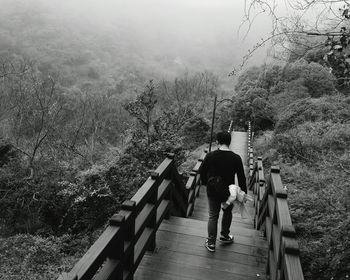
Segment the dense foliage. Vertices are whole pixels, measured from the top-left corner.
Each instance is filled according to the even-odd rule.
[[[111,215],[117,211],[124,200],[131,198],[149,175],[164,158],[164,153],[172,151],[178,164],[183,162],[188,151],[208,141],[207,102],[220,90],[217,76],[208,71],[194,73],[187,72],[173,77],[155,74],[152,58],[140,53],[131,56],[133,40],[126,41],[118,27],[112,30],[92,28],[91,24],[78,23],[70,14],[62,18],[44,3],[38,4],[17,0],[2,3],[0,11],[0,242],[0,279],[54,279],[63,270],[67,271],[95,240]],[[117,34],[117,38],[111,38],[109,34]],[[146,81],[157,76],[153,81]]]
[[[282,174],[282,179],[288,190],[289,200],[293,223],[296,228],[301,248],[301,257],[304,274],[306,279],[346,279],[350,272],[350,246],[349,209],[350,194],[349,190],[350,150],[350,112],[349,99],[346,92],[340,93],[336,90],[337,83],[333,75],[328,72],[322,65],[299,58],[284,65],[267,65],[250,69],[239,78],[236,89],[239,93],[238,98],[241,105],[236,109],[246,113],[246,118],[253,120],[256,137],[255,142],[256,154],[263,157],[266,171],[273,162],[281,166]],[[263,99],[271,108],[258,117],[250,112],[247,104],[253,104]],[[269,115],[273,116],[273,126],[261,125],[261,121]],[[262,102],[258,107],[265,108]]]

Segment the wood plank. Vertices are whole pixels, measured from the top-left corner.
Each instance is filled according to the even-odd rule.
[[[278,224],[280,228],[285,225],[292,225],[292,223],[288,205],[287,200],[283,198],[277,198],[276,201],[276,212]]]
[[[284,276],[286,280],[303,280],[304,278],[301,265],[299,256],[289,254],[285,254],[283,264],[284,272]]]
[[[232,226],[236,227],[240,227],[250,229],[254,229],[254,224],[252,220],[246,219],[242,219],[235,216],[233,216],[232,221]],[[208,222],[208,214],[204,214],[194,211],[192,215],[189,218],[202,221],[204,222]],[[218,218],[221,219],[221,217]]]
[[[272,232],[272,219],[270,217],[266,217],[266,224],[265,222],[266,230],[267,241],[270,245],[272,241],[271,242]]]
[[[165,257],[164,254],[165,251],[169,252],[174,255],[178,254],[182,254],[191,255],[191,258],[203,257],[223,261],[242,265],[247,269],[245,266],[250,266],[254,267],[262,273],[264,272],[265,268],[266,260],[266,256],[250,256],[252,255],[238,253],[232,250],[225,250],[225,248],[230,247],[234,247],[233,245],[227,246],[217,244],[217,249],[214,255],[207,251],[202,240],[201,244],[190,244],[187,242],[180,242],[166,241],[159,238],[157,240],[158,252],[157,254],[153,254],[153,256],[157,255],[158,256],[160,255]],[[183,259],[187,258],[187,256],[183,256]]]
[[[207,215],[208,216],[209,211],[209,207],[207,206],[203,206],[198,202],[200,201],[196,200],[195,208],[194,209],[193,214]],[[240,211],[238,206],[235,206],[232,213],[234,218],[235,217],[239,219],[243,221],[241,222],[247,222],[245,221],[249,219],[242,219],[241,215],[239,211]],[[255,211],[253,207],[246,203],[246,208],[248,212],[252,217],[255,215]],[[221,210],[220,215],[222,212]]]
[[[154,193],[157,192],[157,196],[158,194],[158,186],[160,182],[158,182],[158,180],[151,179],[151,177],[150,176],[138,190],[132,198],[131,200],[135,201],[136,202],[136,206],[137,212],[141,211],[148,202]]]
[[[248,276],[253,277],[257,274],[263,275],[265,270],[264,263],[259,263],[253,262],[252,265],[249,261],[245,264],[236,262],[237,256],[234,260],[229,258],[233,255],[228,253],[225,259],[218,259],[217,254],[209,253],[203,245],[199,250],[193,247],[192,249],[198,251],[203,251],[206,254],[200,255],[167,250],[166,248],[160,248],[158,252],[151,255],[148,257],[152,260],[164,261],[179,264],[188,264],[200,268],[214,269],[218,271],[224,271],[229,272],[235,274],[244,275]]]
[[[79,279],[86,279],[93,276],[100,266],[104,261],[106,257],[108,252],[108,248],[114,243],[118,236],[121,232],[119,227],[113,226],[108,226],[98,239],[89,249],[79,261],[74,266],[70,273],[72,275],[77,275]]]
[[[256,247],[248,245],[240,244],[236,242],[234,244],[230,245],[223,244],[223,245],[219,242],[217,242],[217,250],[231,251],[236,253],[249,255],[259,257],[265,257],[267,254],[267,248]],[[159,238],[159,240],[170,241],[176,242],[185,243],[189,245],[203,246],[206,238],[178,233],[174,233],[166,231],[159,231],[157,235]]]
[[[149,242],[153,232],[153,229],[146,227],[141,235],[139,239],[135,245],[134,262],[137,265],[141,261],[142,257],[142,256],[147,248],[147,243]]]
[[[207,229],[207,223],[202,221],[191,219],[187,219],[176,217],[172,217],[168,220],[163,222],[166,224],[177,225],[183,226],[190,227],[203,230],[206,231]],[[239,235],[243,236],[256,237],[260,237],[260,233],[258,231],[250,229],[238,227],[235,227],[234,224],[231,224],[230,230],[236,234]],[[218,226],[220,229],[220,223],[219,221]]]
[[[275,200],[273,196],[274,195],[269,194],[268,197],[268,212],[269,216],[272,220],[274,223],[275,219]]]
[[[153,204],[147,203],[142,210],[138,215],[135,220],[135,235],[139,235],[138,234],[141,229],[142,231],[145,226],[146,222],[150,217],[151,213],[155,206]]]
[[[270,279],[273,280],[277,280],[276,277],[277,276],[276,273],[276,263],[274,258],[274,254],[272,250],[269,250],[269,254],[268,258],[269,262],[269,271]]]
[[[160,224],[164,218],[164,217],[169,209],[170,205],[170,201],[168,200],[163,200],[160,204],[157,209],[157,221],[156,219],[157,226],[160,225]]]
[[[163,199],[165,197],[169,190],[171,186],[171,180],[165,179],[164,179],[158,188],[158,201]]]
[[[157,240],[170,241],[175,244],[178,242],[188,244],[190,245],[203,246],[206,239],[201,237],[196,236],[177,233],[166,231],[157,231]],[[240,244],[236,242],[234,244],[227,246],[221,246],[218,241],[217,251],[221,250],[234,252],[236,253],[265,258],[267,255],[267,248],[256,247],[248,245]]]
[[[148,267],[139,267],[136,272],[134,276],[134,280],[152,280],[156,279],[167,280],[191,280],[194,278],[190,278],[185,276],[180,276],[163,272],[152,270],[148,269]]]
[[[110,280],[119,279],[122,277],[123,273],[123,271],[121,267],[121,263],[119,260],[113,259],[107,259],[103,266],[94,277],[94,280]]]
[[[272,229],[272,237],[274,257],[277,266],[278,266],[280,261],[279,259],[280,257],[280,242],[281,238],[280,234],[280,230],[278,226],[279,225],[273,224]]]
[[[156,260],[146,255],[140,266],[142,268],[146,268],[149,270],[153,270],[175,275],[179,277],[178,279],[184,279],[181,277],[189,277],[192,279],[203,280],[224,279],[247,280],[256,280],[256,276],[254,277],[248,277],[244,275],[234,274],[230,272],[217,270],[213,267],[209,268],[205,268],[196,266],[193,266],[189,264],[181,264],[169,262],[165,260]]]
[[[159,229],[183,234],[199,236],[205,238],[207,237],[207,231],[205,230],[193,228],[185,226],[162,223],[162,224]],[[232,234],[235,235],[235,243],[242,244],[249,246],[255,246],[263,248],[267,247],[266,241],[265,241],[259,237],[255,237],[247,236],[236,235],[234,230],[233,229]]]

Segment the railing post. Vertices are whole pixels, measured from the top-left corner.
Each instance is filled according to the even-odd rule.
[[[159,184],[157,184],[157,188],[156,189],[151,196],[150,201],[151,204],[153,204],[153,208],[148,226],[151,228],[152,228],[152,234],[150,242],[148,247],[147,250],[153,252],[156,248],[156,233],[157,227],[156,229],[157,221],[157,208],[158,192],[158,188]],[[151,177],[151,179],[157,181],[159,178],[159,173],[155,172],[152,172]]]
[[[248,163],[249,165],[249,160],[251,145],[251,130],[250,123],[249,121],[247,134],[248,136],[248,146],[247,144],[248,150],[247,149],[248,156]]]
[[[124,240],[125,241],[126,240],[126,236],[128,236],[126,233],[125,216],[120,214],[114,214],[109,220],[109,225],[112,226],[117,226],[121,228],[121,234],[120,238],[117,239],[115,244],[114,244],[113,248],[110,249],[109,256],[110,258],[118,260],[121,262],[121,269],[117,270],[113,275],[113,277],[117,280],[122,280],[124,277],[123,273],[125,269],[126,270],[131,271],[130,268],[129,264],[125,262]]]
[[[173,207],[173,198],[172,200],[173,195],[174,183],[172,182],[170,187],[168,193],[165,198],[168,200],[169,200],[169,208],[164,218],[168,220],[171,216],[171,210]],[[175,167],[173,163],[172,166],[168,173],[166,174],[164,178],[170,180],[172,180],[172,176],[174,173],[174,169]],[[166,157],[171,160],[172,160],[175,158],[175,154],[173,153],[166,153]]]
[[[125,241],[130,243],[129,247],[130,246],[128,254],[124,261],[124,269],[125,269],[131,272],[132,274],[131,278],[128,279],[133,279],[133,274],[136,268],[134,266],[134,251],[136,241],[134,240],[135,236],[135,231],[136,209],[136,202],[131,200],[128,200],[122,203],[122,209],[123,211],[124,209],[125,213],[130,213],[130,217],[126,228],[124,232],[125,236]]]

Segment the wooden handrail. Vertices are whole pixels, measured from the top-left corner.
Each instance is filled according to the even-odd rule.
[[[186,188],[188,192],[188,197],[187,202],[188,204],[186,213],[186,217],[191,216],[193,212],[196,198],[197,197],[199,196],[201,183],[200,180],[200,170],[205,157],[207,152],[209,151],[205,150],[204,152],[198,160],[196,165],[195,166],[192,170],[186,184]]]
[[[299,246],[296,237],[296,233],[292,223],[287,200],[287,193],[283,186],[280,174],[280,168],[277,166],[273,166],[269,177],[267,181],[266,189],[260,206],[259,221],[262,221],[260,226],[258,222],[258,229],[264,226],[264,232],[266,235],[269,245],[268,267],[268,271],[272,279],[304,280],[304,278],[301,266]]]
[[[291,218],[287,201],[287,193],[283,186],[280,174],[280,168],[276,166],[271,167],[270,177],[265,181],[262,158],[258,157],[254,164],[252,141],[253,133],[249,122],[248,129],[248,155],[249,177],[248,189],[253,191],[254,197],[254,201],[255,211],[254,224],[257,230],[261,230],[267,238],[269,247],[268,254],[267,273],[271,280],[304,280],[300,259],[300,252],[295,230],[292,224]]]
[[[248,162],[247,162],[249,169],[249,178],[251,178],[253,174],[253,168],[254,163],[253,154],[253,150],[252,146],[253,136],[251,125],[251,123],[249,120],[248,126],[247,137],[248,135],[247,146],[248,157],[247,155]]]
[[[258,158],[254,168],[250,183],[252,187],[255,199],[254,200],[256,212],[254,222],[256,229],[261,230],[267,238],[269,247],[268,256],[267,272],[270,276],[270,280],[280,280],[284,279],[293,280],[304,280],[300,259],[300,252],[295,230],[292,224],[291,218],[287,201],[287,193],[283,186],[280,174],[280,169],[276,166],[272,167],[270,175],[266,184],[265,181],[262,166],[262,159]]]
[[[258,157],[257,160],[254,165],[252,164],[254,166],[252,170],[251,171],[252,174],[249,181],[248,189],[252,190],[254,198],[255,215],[254,218],[254,225],[258,230],[260,212],[262,201],[263,196],[265,192],[265,180],[263,168],[262,159],[261,157]],[[250,160],[253,161],[253,158]],[[252,152],[251,155],[253,157]]]
[[[98,239],[75,265],[69,273],[62,273],[57,280],[88,280],[92,279],[104,280],[111,279],[122,280],[133,279],[133,275],[147,250],[153,251],[156,247],[156,232],[164,218],[169,218],[170,215],[186,217],[192,214],[196,198],[199,194],[200,188],[200,169],[205,156],[204,152],[191,172],[186,184],[184,184],[174,164],[174,154],[167,154],[167,158],[161,163],[131,199],[124,202],[121,207],[121,210],[110,218],[108,226]]]

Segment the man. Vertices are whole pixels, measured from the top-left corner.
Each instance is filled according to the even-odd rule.
[[[237,173],[238,183],[243,192],[247,192],[246,181],[241,157],[230,150],[229,148],[231,140],[231,134],[225,131],[217,133],[217,141],[219,146],[218,150],[208,153],[204,160],[200,173],[201,175],[202,184],[207,186],[207,193],[209,206],[208,237],[205,244],[206,248],[211,252],[215,252],[215,248],[217,235],[217,224],[222,202],[226,201],[229,195],[229,190],[228,186],[235,183],[235,176]],[[233,243],[233,236],[229,235],[232,218],[232,210],[233,206],[232,204],[223,210],[223,215],[221,223],[221,234],[220,241],[223,243]]]

